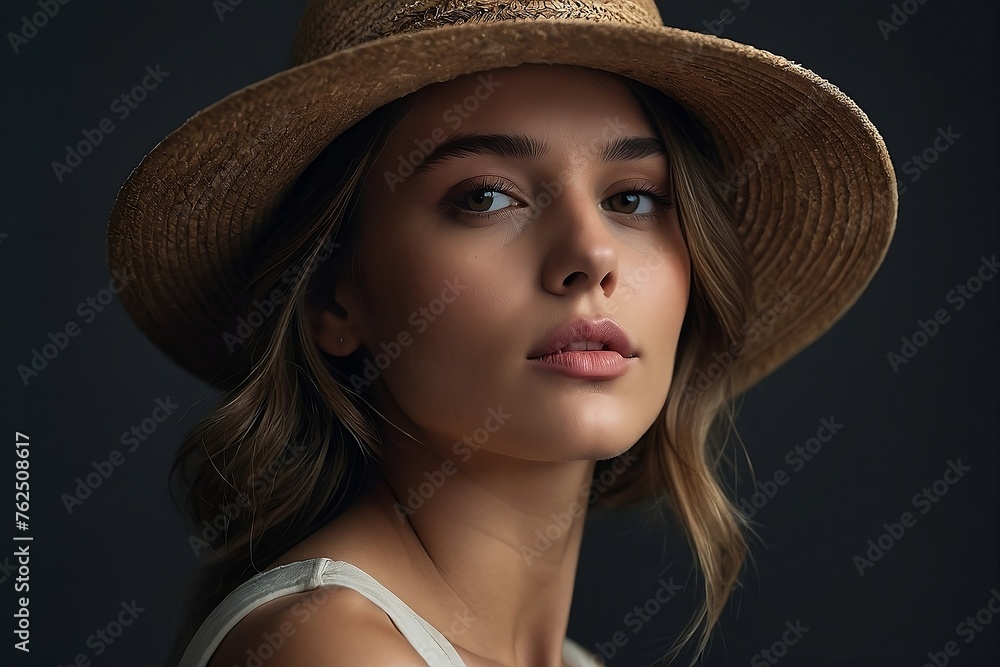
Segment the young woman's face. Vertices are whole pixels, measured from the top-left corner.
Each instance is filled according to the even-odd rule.
[[[689,257],[674,208],[659,198],[671,195],[667,155],[647,149],[661,142],[628,88],[612,75],[578,67],[526,65],[462,77],[418,91],[414,106],[393,131],[366,182],[359,208],[361,229],[356,257],[364,280],[345,278],[336,286],[336,300],[348,310],[348,336],[376,357],[366,376],[354,378],[356,387],[373,379],[384,401],[384,415],[405,431],[453,459],[460,441],[507,456],[542,461],[610,458],[630,448],[658,416],[668,393],[679,334],[688,301],[690,274]],[[566,366],[535,358],[558,328],[577,319],[614,321],[633,346],[621,356],[616,352],[563,353]],[[463,150],[432,158],[457,136],[474,141]],[[642,138],[605,155],[620,140]],[[344,348],[320,342],[328,352],[344,354]],[[519,151],[525,141],[538,151]],[[590,362],[606,370],[594,375]]]

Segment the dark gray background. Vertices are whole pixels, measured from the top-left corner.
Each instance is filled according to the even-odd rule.
[[[785,665],[921,665],[952,640],[961,648],[954,665],[997,665],[1000,618],[994,618],[968,644],[955,626],[985,606],[998,578],[997,278],[993,278],[958,312],[945,298],[950,289],[974,275],[982,260],[997,254],[997,5],[990,2],[928,0],[886,41],[876,23],[891,16],[893,2],[688,0],[660,3],[666,23],[702,32],[726,8],[734,13],[722,36],[765,48],[812,69],[852,97],[882,132],[906,191],[901,199],[897,232],[884,264],[859,302],[826,336],[747,394],[738,425],[761,481],[783,468],[791,479],[754,517],[763,525],[744,584],[725,613],[705,664],[746,664],[781,636],[787,620],[810,628],[779,662]],[[104,246],[107,215],[117,189],[147,150],[193,113],[229,92],[283,69],[303,2],[243,2],[220,20],[211,0],[160,2],[76,2],[67,4],[15,54],[6,37],[0,49],[4,78],[3,192],[0,249],[5,301],[3,426],[10,441],[17,430],[31,435],[31,656],[13,651],[13,542],[0,550],[0,585],[6,600],[0,660],[17,665],[70,664],[79,652],[101,665],[158,665],[164,662],[181,586],[199,565],[187,541],[189,533],[167,494],[166,475],[174,451],[189,426],[212,406],[216,392],[178,369],[141,336],[116,301],[86,324],[76,306],[108,285]],[[681,536],[669,529],[647,529],[638,515],[595,519],[585,537],[569,634],[593,651],[621,631],[627,640],[610,665],[650,665],[688,618],[700,580],[689,579],[690,558]],[[170,74],[74,171],[58,183],[50,165],[109,113],[110,101],[140,82],[147,64]],[[119,443],[120,434],[150,415],[156,400],[167,398],[182,406],[70,515],[60,499]],[[915,511],[910,500],[957,459],[971,469],[861,578],[851,560],[904,511]],[[71,319],[82,332],[26,387],[15,370]],[[896,374],[885,358],[939,308],[948,308],[952,319]],[[831,416],[845,428],[797,473],[783,459]],[[86,640],[134,599],[143,612],[99,658]],[[948,127],[961,137],[915,182],[903,166]],[[661,576],[686,587],[637,630],[626,614],[654,596]],[[19,32],[22,18],[39,10],[35,0],[5,1],[0,29]]]

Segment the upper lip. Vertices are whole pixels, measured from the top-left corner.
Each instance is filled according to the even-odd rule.
[[[582,318],[578,318],[557,328],[544,338],[544,342],[535,347],[528,355],[529,358],[536,358],[545,355],[559,352],[564,348],[574,342],[592,341],[604,344],[604,349],[618,352],[621,356],[626,358],[636,356],[636,348],[622,328],[610,319],[593,320]]]

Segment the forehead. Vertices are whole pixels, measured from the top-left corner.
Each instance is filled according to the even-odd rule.
[[[517,67],[496,69],[465,75],[449,81],[430,85],[410,95],[411,106],[387,139],[386,153],[394,155],[404,147],[412,148],[416,140],[470,133],[521,133],[535,137],[553,146],[554,150],[573,150],[573,144],[589,144],[595,136],[607,135],[608,127],[627,135],[656,136],[640,105],[621,77],[607,72],[583,67],[559,65],[524,64]]]

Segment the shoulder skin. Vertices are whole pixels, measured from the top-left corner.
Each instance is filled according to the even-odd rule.
[[[381,609],[358,592],[346,588],[326,586],[311,591],[285,596],[262,605],[245,616],[227,635],[210,660],[208,667],[229,667],[257,662],[273,667],[291,666],[354,667],[371,666],[390,667],[427,667],[425,662]]]

